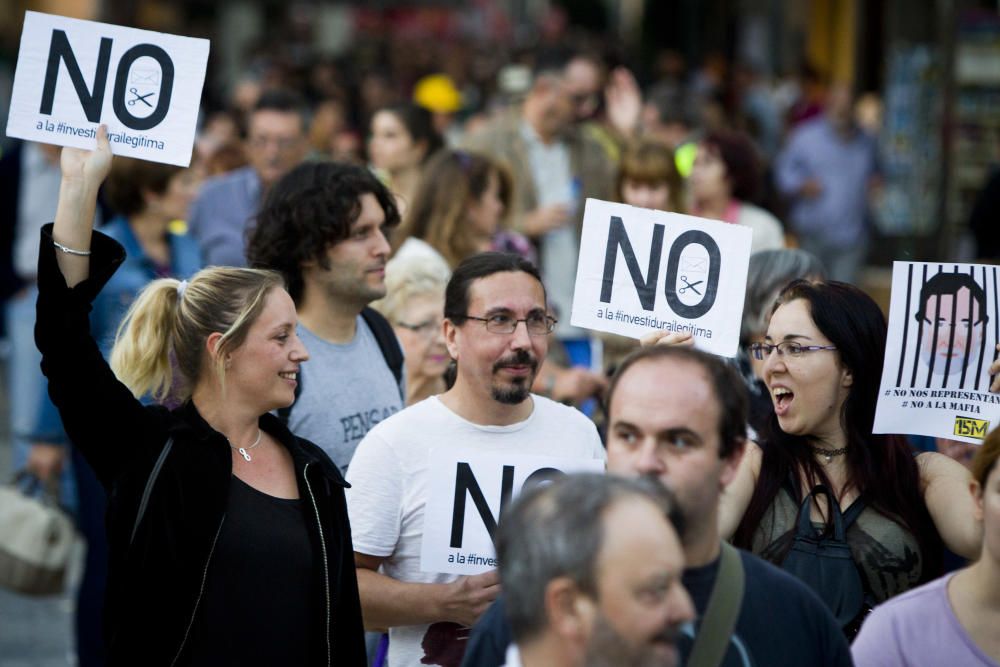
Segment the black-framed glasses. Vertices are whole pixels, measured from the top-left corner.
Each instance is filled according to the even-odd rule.
[[[533,313],[524,318],[518,319],[507,313],[499,313],[486,317],[479,317],[466,315],[466,319],[480,321],[484,323],[487,331],[497,334],[513,334],[519,322],[524,322],[529,335],[536,336],[544,336],[552,332],[557,322],[555,318],[543,313]]]
[[[837,350],[836,346],[802,345],[793,341],[785,341],[775,344],[757,342],[750,345],[750,351],[754,358],[758,360],[764,360],[769,357],[772,351],[777,350],[779,356],[787,356],[791,358],[798,358],[807,353],[826,350]]]

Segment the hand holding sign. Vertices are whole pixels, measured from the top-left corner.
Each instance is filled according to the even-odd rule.
[[[445,584],[447,593],[443,602],[443,607],[440,618],[472,627],[500,593],[500,583],[498,571],[496,569],[477,575],[463,576],[450,584]]]
[[[107,132],[107,126],[102,124],[98,129],[95,149],[87,150],[71,147],[63,147],[60,163],[63,182],[68,184],[77,183],[96,192],[107,176],[110,171],[112,160],[112,153]]]

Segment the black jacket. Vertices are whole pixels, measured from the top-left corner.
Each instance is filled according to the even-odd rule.
[[[203,420],[191,402],[175,410],[141,404],[114,375],[90,335],[88,317],[91,302],[125,256],[122,246],[96,231],[93,235],[90,277],[70,290],[57,266],[50,225],[43,228],[39,264],[36,342],[42,354],[42,368],[70,439],[81,450],[109,494],[107,523],[110,557],[105,623],[110,665],[182,665],[189,661],[184,651],[202,593],[213,550],[226,511],[232,467],[229,443]],[[347,485],[337,468],[320,448],[291,434],[277,418],[266,414],[260,418],[260,427],[281,442],[292,455],[300,496],[312,515],[306,518],[318,562],[324,565],[310,594],[320,596],[319,607],[325,609],[325,633],[317,637],[324,645],[314,647],[313,655],[328,656],[325,665],[366,665],[360,606],[344,490]],[[159,473],[133,543],[130,538],[146,481],[169,436],[175,441]]]

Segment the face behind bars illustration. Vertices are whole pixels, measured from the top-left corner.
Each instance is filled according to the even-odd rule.
[[[915,316],[922,329],[920,357],[934,376],[958,374],[968,364],[973,364],[979,353],[987,321],[985,293],[970,275],[962,273],[949,273],[941,272],[926,282],[920,294],[919,309]]]

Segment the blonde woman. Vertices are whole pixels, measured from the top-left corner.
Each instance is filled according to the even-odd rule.
[[[246,269],[212,268],[198,273],[188,282],[160,278],[144,289],[125,316],[107,365],[89,331],[88,314],[92,300],[125,257],[121,245],[91,228],[97,191],[112,164],[106,129],[100,127],[95,151],[66,148],[62,154],[62,180],[55,224],[42,229],[36,335],[52,397],[70,437],[90,463],[109,495],[110,570],[105,625],[110,665],[134,664],[138,655],[146,665],[288,664],[365,665],[361,618],[341,474],[318,447],[291,434],[270,412],[293,402],[297,373],[309,355],[296,335],[296,312],[278,273]],[[177,410],[142,405],[135,397],[150,394],[161,400],[171,393],[184,402]]]
[[[386,297],[372,304],[390,322],[403,350],[406,372],[407,406],[445,391],[445,375],[450,359],[444,339],[442,325],[445,289],[451,273],[434,259],[418,255],[389,260],[385,270]]]

